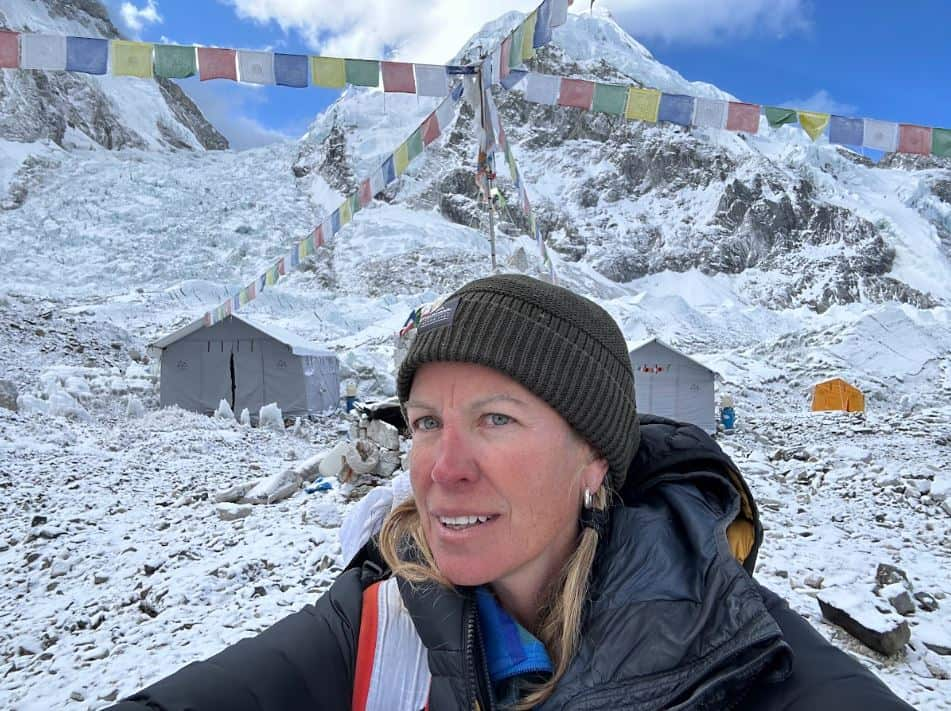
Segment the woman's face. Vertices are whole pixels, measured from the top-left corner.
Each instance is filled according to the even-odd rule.
[[[406,409],[414,437],[410,456],[412,484],[425,535],[441,572],[455,585],[499,584],[537,590],[553,577],[576,546],[580,508],[584,489],[598,490],[607,468],[606,461],[598,458],[553,408],[508,376],[482,365],[442,362],[422,365],[415,375]]]

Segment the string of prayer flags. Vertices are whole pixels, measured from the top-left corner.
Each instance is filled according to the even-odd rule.
[[[270,52],[243,50],[237,50],[238,77],[241,82],[268,85],[275,84],[274,61],[274,55]]]
[[[154,45],[154,75],[168,79],[177,78],[186,78],[194,76],[198,70],[197,63],[196,48],[192,46],[166,45]],[[115,63],[115,49],[113,55]]]
[[[356,191],[352,193],[306,237],[293,245],[287,254],[283,255],[247,286],[239,290],[213,309],[205,313],[202,319],[206,325],[214,325],[256,298],[261,292],[277,283],[288,271],[298,269],[301,262],[334,237],[341,229],[352,221],[354,215],[369,204],[374,196],[382,192],[406,168],[405,164],[399,172],[396,168],[397,155],[403,156],[407,161],[421,152],[450,126],[456,114],[453,108],[462,96],[462,91],[453,91],[435,110],[427,116],[408,139],[392,154],[386,157],[381,164],[371,175],[360,182]]]
[[[312,80],[314,85],[327,88],[341,88],[345,87],[347,81],[345,63],[344,59],[338,58],[311,56],[311,64]]]
[[[828,113],[804,111],[798,111],[799,123],[810,138],[814,141],[822,134],[829,123],[831,117]]]
[[[18,68],[20,64],[19,33],[4,30],[0,30],[0,68]]]
[[[67,56],[66,71],[79,72],[97,75],[107,74],[109,54],[108,40],[103,39],[68,36],[67,41]]]
[[[199,70],[199,77],[201,81],[216,79],[238,80],[236,64],[236,50],[219,48],[203,47],[197,47]]]

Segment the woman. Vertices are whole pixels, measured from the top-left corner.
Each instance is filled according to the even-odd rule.
[[[318,603],[200,664],[193,664],[116,707],[120,709],[477,709],[512,708],[581,709],[909,709],[858,663],[829,645],[783,602],[753,581],[751,572],[762,533],[752,496],[733,464],[706,435],[694,427],[635,413],[633,376],[623,335],[604,309],[566,290],[520,275],[501,275],[470,282],[421,320],[396,384],[412,434],[411,471],[413,496],[387,516],[378,538],[368,544]]]

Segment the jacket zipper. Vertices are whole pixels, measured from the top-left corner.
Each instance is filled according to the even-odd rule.
[[[495,707],[490,678],[488,674],[486,654],[483,641],[477,627],[477,608],[474,596],[470,596],[466,603],[466,644],[467,678],[474,711],[494,711]],[[484,708],[480,703],[480,684],[477,677],[476,666],[481,664],[487,697],[487,704]],[[476,646],[478,641],[478,658],[476,655]]]

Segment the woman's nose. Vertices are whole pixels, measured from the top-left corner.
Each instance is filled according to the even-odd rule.
[[[478,475],[478,469],[474,450],[467,437],[456,429],[448,427],[443,429],[437,445],[431,471],[432,481],[444,484],[450,484],[474,480]]]

